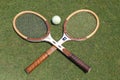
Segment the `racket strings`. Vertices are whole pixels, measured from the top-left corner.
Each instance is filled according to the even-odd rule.
[[[28,14],[23,14],[16,19],[16,26],[17,28],[20,32],[21,33],[26,36],[32,38],[39,38],[44,36],[47,32],[47,28],[45,23],[43,19],[36,15],[31,13],[26,13]]]
[[[66,25],[67,33],[69,35],[72,37],[76,38],[80,38],[85,37],[92,33],[96,27],[96,21],[95,17],[91,14],[87,12],[80,12],[76,14],[71,17],[68,21]]]

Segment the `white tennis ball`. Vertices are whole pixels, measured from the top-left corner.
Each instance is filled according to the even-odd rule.
[[[61,20],[61,18],[57,15],[56,15],[52,17],[52,23],[55,24],[60,24]]]

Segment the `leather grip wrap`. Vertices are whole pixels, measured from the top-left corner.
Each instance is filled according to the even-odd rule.
[[[44,54],[42,55],[31,64],[25,69],[26,73],[30,73],[31,72],[41,63],[46,59],[48,59],[46,58],[50,55]]]
[[[44,53],[37,59],[25,69],[26,73],[30,73],[31,72],[39,65],[48,58],[48,56],[52,54],[57,48],[54,46],[53,46]]]
[[[66,56],[76,65],[85,72],[85,73],[90,72],[91,68],[91,67],[86,64],[81,60],[73,54],[68,51],[69,50],[64,49],[64,52],[68,54]]]

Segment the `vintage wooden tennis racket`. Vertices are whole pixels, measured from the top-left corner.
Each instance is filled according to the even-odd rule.
[[[50,25],[48,23],[47,19],[46,19],[41,15],[35,12],[31,11],[25,11],[21,12],[15,16],[13,22],[13,26],[16,32],[23,38],[29,41],[36,42],[45,41],[49,42],[54,45],[48,50],[40,57],[29,66],[25,69],[27,73],[29,73],[34,69],[50,55],[58,48],[61,52],[63,52],[66,57],[67,57],[72,61],[80,68],[85,72],[89,72],[91,69],[91,68],[77,57],[74,55],[64,47],[61,45],[65,42],[71,40],[79,41],[83,41],[89,38],[95,34],[95,33],[98,29],[99,25],[99,21],[98,17],[94,12],[90,10],[82,9],[83,10],[78,10],[69,15],[66,19],[64,25],[64,30],[63,37],[57,42],[51,37],[50,30]]]

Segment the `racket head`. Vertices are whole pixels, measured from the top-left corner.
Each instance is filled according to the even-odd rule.
[[[50,25],[48,23],[47,19],[40,14],[36,13],[38,12],[30,11],[23,11],[19,13],[14,17],[13,22],[13,27],[15,31],[16,31],[19,36],[26,40],[33,42],[37,42],[41,41],[47,37],[50,33]]]
[[[97,15],[92,11],[87,9],[80,9],[82,10],[78,10],[70,14],[66,19],[64,23],[64,33],[68,38],[69,36],[70,40],[81,41],[83,41],[91,37],[95,34],[99,27],[99,19]]]

